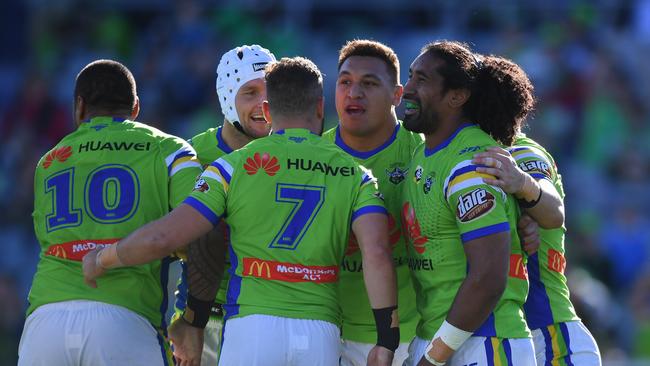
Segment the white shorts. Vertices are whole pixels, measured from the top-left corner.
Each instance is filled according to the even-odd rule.
[[[501,338],[472,336],[457,350],[447,362],[445,366],[491,366],[496,365],[529,366],[536,366],[532,339],[528,338],[519,338],[505,339]],[[419,361],[422,357],[430,341],[416,337],[411,343],[409,347],[409,357],[404,364],[406,366],[416,366]]]
[[[217,366],[219,358],[223,325],[223,322],[222,318],[211,317],[207,324],[204,333],[204,342],[201,363],[202,366]]]
[[[134,365],[171,365],[171,355],[167,345],[161,334],[143,317],[123,307],[94,301],[76,300],[48,304],[38,307],[26,320],[19,347],[19,366],[46,366],[89,365],[95,366]]]
[[[370,351],[375,345],[374,344],[355,342],[346,340],[342,340],[342,350],[340,364],[342,366],[365,366],[367,363],[367,358]],[[408,358],[408,349],[409,343],[404,343],[400,343],[399,347],[395,351],[392,366],[402,366],[404,361]]]
[[[587,328],[583,325],[581,321],[573,321],[569,322],[557,323],[544,328],[532,330],[537,362],[538,365],[555,364],[553,361],[563,361],[567,364],[591,366],[601,366],[601,356],[597,345],[593,337]]]
[[[256,314],[230,319],[225,322],[222,348],[218,365],[225,366],[333,366],[338,365],[340,354],[340,332],[337,326],[329,322],[318,320],[295,319],[265,315]]]

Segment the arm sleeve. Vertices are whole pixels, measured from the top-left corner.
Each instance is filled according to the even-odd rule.
[[[506,211],[507,195],[499,188],[484,183],[482,178],[491,176],[476,172],[477,165],[472,164],[470,159],[459,163],[451,170],[444,183],[444,194],[449,208],[454,214],[461,238],[463,243],[485,236],[505,231],[510,231],[510,226]]]
[[[378,191],[377,181],[370,171],[360,166],[361,179],[357,196],[352,209],[351,223],[360,216],[370,213],[382,213],[387,214],[387,211],[385,207],[382,194]]]
[[[226,198],[230,189],[230,185],[234,171],[232,166],[225,158],[220,158],[208,166],[201,175],[197,181],[191,194],[185,199],[184,203],[188,204],[197,210],[214,225],[218,225],[217,224],[226,211]]]
[[[540,150],[533,147],[525,146],[520,146],[509,149],[509,151],[515,160],[520,169],[527,173],[537,180],[546,179],[553,183],[554,183],[557,178],[557,171],[554,163]]]
[[[195,151],[187,142],[179,138],[174,137],[163,141],[163,151],[168,152],[165,158],[165,162],[168,174],[169,194],[169,206],[173,208],[179,205],[188,195],[191,191],[197,177],[201,172],[201,166],[197,159]]]

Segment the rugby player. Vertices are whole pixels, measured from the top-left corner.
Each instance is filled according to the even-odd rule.
[[[336,93],[336,107],[340,124],[323,135],[373,173],[377,180],[389,214],[389,240],[392,248],[398,283],[398,295],[401,342],[393,359],[393,366],[402,365],[408,354],[408,343],[414,336],[418,317],[415,305],[415,294],[407,265],[406,250],[401,232],[401,190],[408,171],[408,166],[414,149],[422,143],[422,137],[418,134],[405,130],[395,114],[395,107],[400,104],[403,89],[400,83],[398,57],[391,48],[379,42],[370,40],[354,40],[345,44],[339,53]],[[361,366],[366,364],[367,355],[374,345],[377,337],[373,315],[364,285],[361,254],[355,237],[351,235],[348,249],[341,268],[341,280],[339,288],[342,317],[342,350],[341,365]]]
[[[476,170],[491,176],[483,178],[485,183],[500,187],[505,191],[517,197],[523,210],[540,223],[540,248],[528,258],[527,267],[530,285],[529,294],[524,306],[527,323],[532,332],[537,365],[602,365],[598,346],[591,334],[578,317],[572,304],[565,274],[566,263],[564,242],[566,230],[564,226],[564,192],[561,178],[552,155],[539,144],[521,132],[523,120],[513,120],[514,125],[506,126],[515,133],[515,140],[506,150],[496,147],[491,148],[486,152],[475,155],[472,163],[484,165]]]
[[[163,255],[141,266],[115,270],[98,280],[99,287],[95,289],[87,287],[80,272],[84,255],[95,248],[110,247],[135,229],[166,214],[189,194],[201,169],[192,147],[182,139],[135,121],[140,107],[133,75],[124,65],[112,60],[97,60],[84,67],[76,78],[74,94],[74,117],[77,129],[63,139],[39,161],[35,174],[34,228],[41,247],[39,264],[31,287],[27,317],[19,348],[19,365],[172,365],[172,358],[165,338],[166,324],[168,267],[171,259]]]
[[[266,98],[266,88],[264,78],[264,67],[270,62],[275,61],[275,57],[269,50],[258,45],[244,45],[232,49],[222,55],[217,70],[216,89],[224,119],[222,126],[211,128],[193,137],[189,141],[196,151],[198,159],[204,167],[225,155],[244,146],[251,141],[257,138],[268,136],[271,126],[264,118],[262,111],[262,103]],[[186,261],[183,262],[183,271],[176,295],[175,315],[169,330],[169,337],[173,344],[177,338],[201,336],[201,330],[183,328],[177,324],[185,307],[187,298],[188,274],[193,277],[194,293],[201,298],[208,299],[215,296],[210,293],[214,282],[222,283],[212,305],[210,318],[203,333],[203,343],[201,361],[202,365],[217,365],[218,361],[223,320],[223,308],[227,285],[230,276],[224,269],[224,256],[226,267],[230,264],[226,249],[227,245],[227,228],[224,221],[208,235],[200,239],[197,244],[187,247],[193,251],[186,255],[193,257],[192,267],[188,269]],[[174,346],[174,353],[182,359],[187,352],[180,345],[188,342],[177,342]]]
[[[477,60],[467,46],[457,42],[442,41],[427,44],[410,66],[408,83],[404,86],[405,128],[425,135],[425,143],[415,151],[404,190],[402,211],[408,239],[409,265],[412,272],[421,319],[416,330],[417,338],[410,344],[407,365],[481,365],[500,364],[535,365],[531,334],[526,324],[522,309],[528,289],[525,267],[525,255],[515,229],[518,213],[517,201],[501,189],[483,182],[484,174],[476,171],[477,165],[472,163],[472,155],[499,144],[490,136],[505,137],[493,128],[512,119],[523,119],[532,108],[533,100],[525,74],[516,68],[503,68],[493,57]]]

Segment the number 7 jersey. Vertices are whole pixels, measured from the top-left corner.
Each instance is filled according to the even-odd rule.
[[[39,161],[35,174],[34,187],[35,197],[33,217],[35,232],[41,246],[40,259],[29,296],[28,315],[39,306],[49,303],[72,300],[92,300],[126,307],[148,319],[154,326],[165,328],[164,319],[167,303],[166,294],[169,259],[158,260],[144,265],[114,269],[98,280],[98,289],[92,289],[84,283],[81,267],[82,257],[92,249],[113,244],[136,229],[165,215],[189,194],[201,169],[192,147],[183,140],[141,123],[109,117],[97,117],[82,123],[77,130],[65,137]]]
[[[340,320],[337,287],[340,266],[353,220],[367,213],[386,213],[374,179],[369,172],[362,168],[350,157],[335,146],[304,129],[287,129],[254,141],[242,148],[217,160],[207,168],[197,183],[194,191],[185,201],[215,225],[223,217],[230,227],[230,278],[224,307],[228,318],[256,314],[263,314],[291,318],[322,320],[337,324]]]

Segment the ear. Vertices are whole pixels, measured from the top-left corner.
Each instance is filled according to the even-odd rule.
[[[85,118],[85,104],[83,99],[80,95],[75,98],[74,109],[74,119],[77,127],[78,127]]]
[[[133,110],[132,110],[130,119],[134,121],[137,117],[139,113],[140,108],[139,103],[139,99],[136,95],[134,105]]]
[[[318,103],[317,104],[316,112],[317,114],[317,120],[321,121],[324,117],[324,97],[321,97]]]
[[[262,103],[262,109],[264,118],[268,123],[272,123],[272,118],[270,112],[270,108],[269,104],[267,100],[264,100]]]
[[[401,102],[403,94],[404,89],[402,85],[399,84],[394,87],[392,105],[395,107],[399,106]]]
[[[449,91],[449,95],[448,104],[451,108],[456,109],[460,109],[469,99],[472,93],[467,89],[455,89]]]

